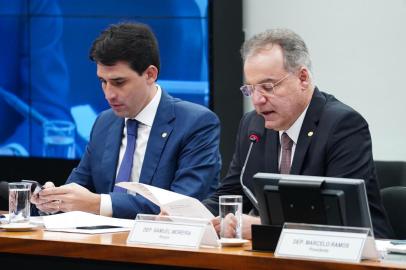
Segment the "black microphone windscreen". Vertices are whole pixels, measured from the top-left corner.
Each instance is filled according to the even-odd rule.
[[[248,133],[249,138],[251,141],[258,142],[263,135],[264,134],[265,126],[265,122],[263,117],[259,115],[258,115],[254,117],[249,124]]]
[[[0,181],[0,198],[6,200],[8,200],[8,193],[9,191],[8,182],[2,181]]]

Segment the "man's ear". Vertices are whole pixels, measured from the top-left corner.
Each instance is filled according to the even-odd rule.
[[[151,84],[155,82],[157,80],[158,74],[158,68],[153,65],[149,65],[146,70],[144,72],[145,77],[146,75],[147,81],[147,82]]]
[[[299,78],[302,89],[307,89],[309,87],[310,83],[310,71],[305,67],[301,67],[299,70],[298,74],[298,78]]]

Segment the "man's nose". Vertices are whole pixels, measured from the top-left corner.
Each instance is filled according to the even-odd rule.
[[[103,91],[104,90],[105,97],[108,101],[109,100],[113,99],[116,95],[114,89],[111,84],[107,83],[106,82],[106,86],[105,84]]]
[[[265,103],[266,103],[266,97],[261,93],[259,92],[261,91],[254,91],[252,94],[251,98],[252,100],[253,105],[261,105]]]

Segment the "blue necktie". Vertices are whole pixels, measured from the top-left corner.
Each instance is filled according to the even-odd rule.
[[[133,160],[136,142],[137,137],[138,121],[132,119],[128,119],[126,123],[127,127],[127,145],[125,151],[125,153],[120,166],[119,171],[117,175],[115,183],[125,182],[130,180],[133,163]],[[114,186],[114,192],[126,192],[127,190],[120,187]]]

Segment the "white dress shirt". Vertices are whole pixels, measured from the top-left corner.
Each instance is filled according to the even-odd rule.
[[[162,93],[162,91],[159,85],[155,85],[157,86],[157,91],[155,95],[151,101],[147,105],[134,119],[138,121],[138,125],[136,145],[134,153],[133,166],[132,165],[131,180],[133,182],[138,182],[140,176],[149,137],[156,113],[158,108]],[[101,194],[100,215],[107,216],[112,216],[112,205],[111,196],[108,194]],[[127,144],[127,129],[126,124],[123,130],[123,136],[120,148],[119,157],[118,168],[117,166],[116,174],[118,173],[125,151]],[[125,122],[129,118],[125,118]]]
[[[308,105],[306,108],[298,118],[289,129],[283,131],[279,131],[279,140],[281,143],[281,138],[283,133],[286,132],[287,134],[293,142],[291,156],[290,164],[292,164],[293,159],[301,128],[308,108]],[[278,167],[280,171],[281,158],[281,154],[279,156],[278,163]],[[283,150],[281,149],[282,145],[280,143],[280,149],[279,153]]]

